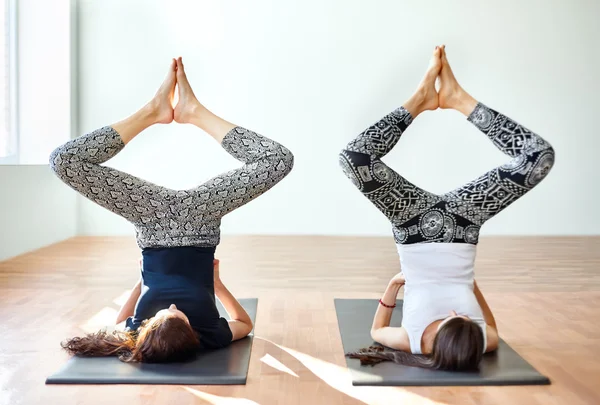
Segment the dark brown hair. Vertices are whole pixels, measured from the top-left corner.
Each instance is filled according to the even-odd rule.
[[[391,361],[402,365],[452,371],[474,371],[478,369],[484,352],[484,340],[482,328],[471,320],[460,317],[456,317],[445,323],[437,333],[433,343],[432,353],[428,355],[417,355],[401,351],[394,350],[375,345],[352,353],[346,353],[348,357],[360,359],[361,365],[374,365],[386,361]]]
[[[144,322],[136,332],[122,331],[107,332],[104,330],[81,337],[74,337],[60,344],[69,354],[90,357],[117,356],[123,362],[140,362],[153,363],[179,361],[183,361],[193,357],[200,347],[199,339],[195,332],[185,320],[177,317],[162,317],[158,318],[152,318]]]

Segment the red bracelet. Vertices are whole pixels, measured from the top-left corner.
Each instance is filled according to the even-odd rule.
[[[380,299],[379,302],[381,305],[387,308],[395,308],[396,306],[396,304],[392,305],[391,306],[386,304]]]

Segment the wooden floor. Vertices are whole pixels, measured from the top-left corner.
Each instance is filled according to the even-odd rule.
[[[260,297],[247,386],[44,386],[45,377],[57,369],[67,358],[57,345],[65,337],[91,330],[113,319],[121,296],[136,281],[139,252],[132,238],[76,238],[0,263],[0,405],[37,404],[197,404],[448,404],[500,404],[505,405],[600,404],[600,237],[572,238],[481,238],[476,270],[478,282],[496,316],[501,336],[526,359],[554,382],[550,386],[516,387],[352,387],[345,364],[333,303],[333,297],[378,298],[389,278],[400,269],[392,238],[306,237],[234,237],[224,238],[217,252],[224,281],[238,297]]]

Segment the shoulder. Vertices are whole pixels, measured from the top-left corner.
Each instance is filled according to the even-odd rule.
[[[371,330],[371,336],[376,342],[393,349],[399,350],[407,352],[411,352],[410,342],[408,333],[404,327],[382,327],[382,328]]]

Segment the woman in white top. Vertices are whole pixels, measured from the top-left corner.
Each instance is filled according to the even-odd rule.
[[[356,186],[391,221],[403,271],[392,279],[376,311],[371,333],[373,340],[395,351],[376,346],[347,355],[361,359],[362,364],[373,364],[387,360],[407,365],[448,370],[476,370],[484,352],[496,350],[498,343],[498,334],[494,318],[474,279],[474,263],[480,227],[488,220],[537,185],[547,174],[554,162],[554,151],[548,142],[514,121],[477,101],[458,84],[447,61],[445,47],[436,47],[425,76],[414,95],[400,107],[364,131],[340,153],[340,163],[344,172]],[[408,126],[421,112],[438,108],[454,109],[462,113],[502,151],[512,158],[508,163],[492,170],[473,181],[447,194],[437,195],[419,188],[385,165],[380,159],[392,149]],[[405,285],[402,328],[389,326],[398,290]],[[440,82],[439,93],[435,85],[437,78]]]

